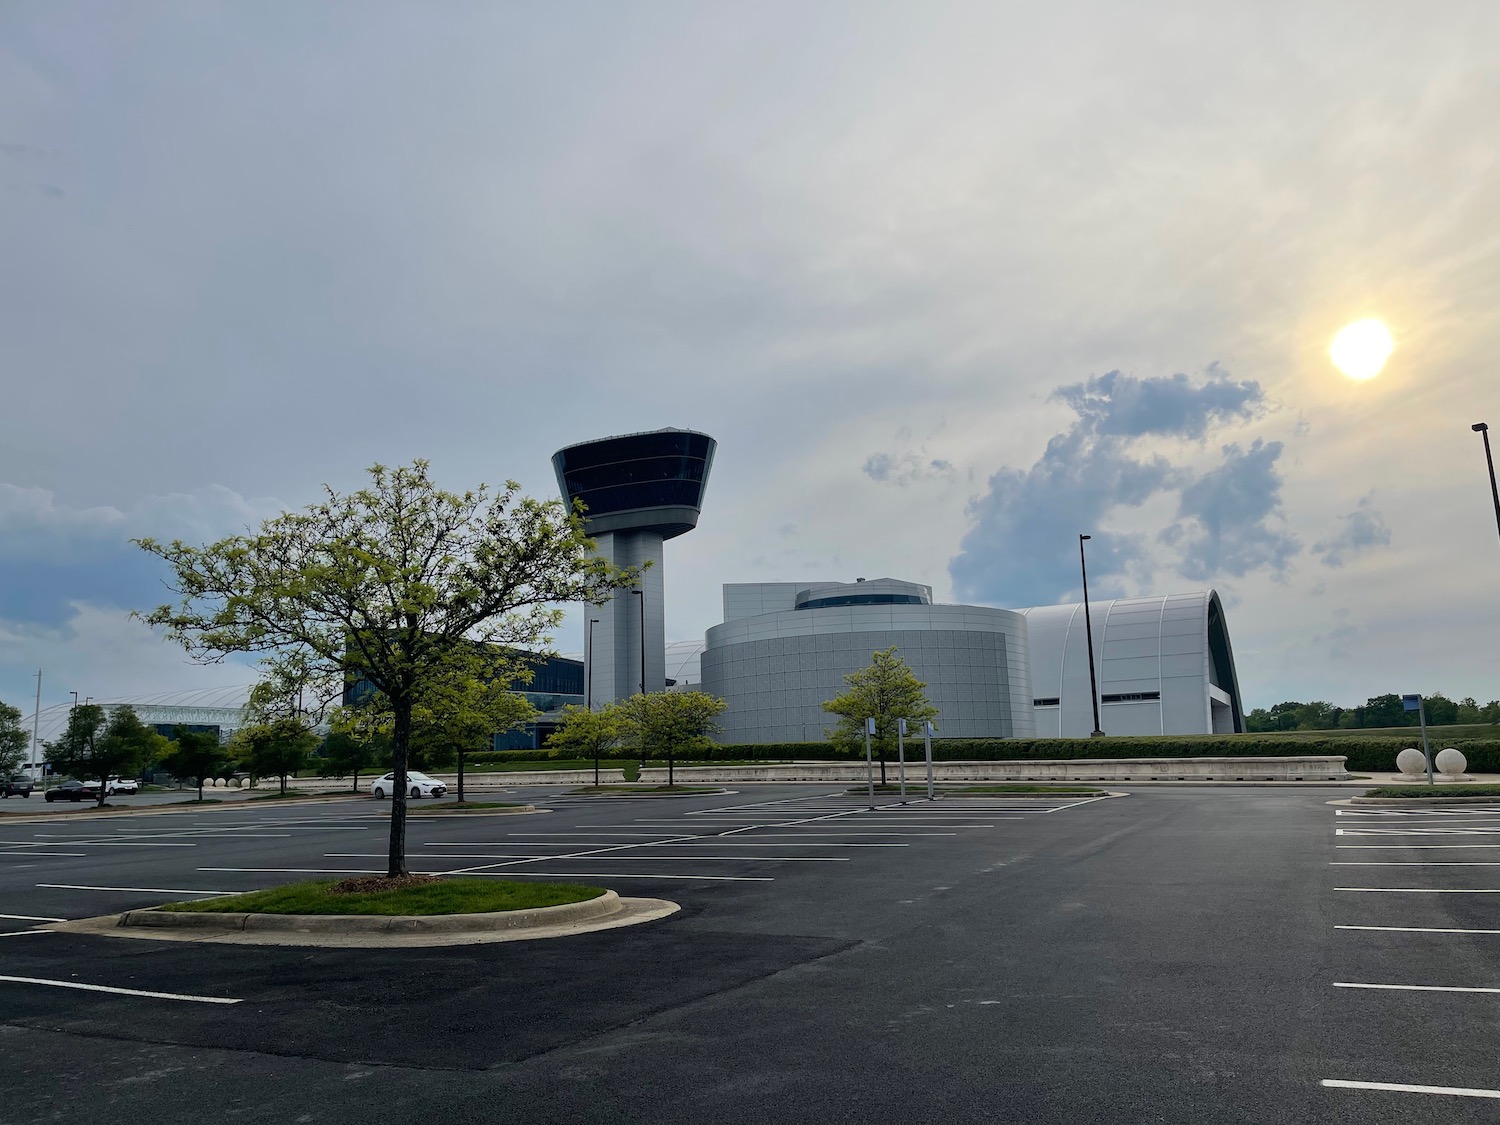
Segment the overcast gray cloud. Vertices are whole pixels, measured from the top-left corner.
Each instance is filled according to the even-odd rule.
[[[1381,514],[1373,505],[1373,497],[1368,495],[1360,499],[1356,510],[1341,518],[1342,525],[1337,533],[1315,543],[1312,550],[1327,567],[1340,568],[1352,558],[1376,548],[1389,546],[1392,541],[1392,531]]]
[[[1005,467],[990,478],[987,492],[970,506],[974,522],[949,569],[959,596],[1011,607],[1051,603],[1077,590],[1077,534],[1091,533],[1090,562],[1095,581],[1091,596],[1126,593],[1128,575],[1149,560],[1150,538],[1144,529],[1110,530],[1121,510],[1136,508],[1162,492],[1181,490],[1180,516],[1202,525],[1189,537],[1176,525],[1157,538],[1185,550],[1182,574],[1201,579],[1207,555],[1222,556],[1241,573],[1262,563],[1251,558],[1254,532],[1224,529],[1241,513],[1215,507],[1217,502],[1243,499],[1237,488],[1255,491],[1260,484],[1241,480],[1247,463],[1235,445],[1225,449],[1225,465],[1199,477],[1136,440],[1150,437],[1200,440],[1217,427],[1258,417],[1265,397],[1256,381],[1235,381],[1214,367],[1200,380],[1182,374],[1141,378],[1115,371],[1055,390],[1052,397],[1070,406],[1078,416],[1068,430],[1051,438],[1041,458],[1028,471]]]
[[[574,440],[665,425],[705,428],[721,441],[700,528],[669,546],[669,629],[685,639],[718,622],[721,581],[889,573],[941,585],[953,557],[950,592],[1011,604],[1070,594],[1073,534],[1092,525],[1103,590],[1171,582],[1236,583],[1235,645],[1250,698],[1338,694],[1381,676],[1378,638],[1411,634],[1387,609],[1419,588],[1444,635],[1423,658],[1448,691],[1483,694],[1500,665],[1455,608],[1490,597],[1482,488],[1461,417],[1500,407],[1488,372],[1500,347],[1500,283],[1489,248],[1500,238],[1499,9],[1487,0],[1217,6],[1179,0],[1081,1],[1022,9],[973,0],[524,5],[361,3],[68,5],[12,0],[0,15],[0,481],[53,508],[0,524],[0,699],[22,698],[39,662],[69,680],[154,674],[192,688],[195,675],[142,630],[133,655],[115,627],[155,581],[122,543],[139,525],[172,534],[148,509],[223,508],[193,533],[206,538],[242,526],[233,496],[309,504],[323,481],[348,488],[369,464],[429,457],[446,486],[514,478],[550,496],[550,452]],[[1284,638],[1324,609],[1299,583],[1291,540],[1311,543],[1372,639],[1333,662],[1286,652]],[[1325,344],[1340,324],[1384,315],[1398,338],[1390,369],[1366,385],[1330,371]],[[1337,518],[1378,488],[1390,543]],[[1191,370],[1214,358],[1256,379],[1131,375]],[[1217,476],[1225,445],[1237,445],[1242,484]],[[1240,505],[1252,522],[1236,525],[1213,505]],[[1183,504],[1177,543],[1158,539]]]

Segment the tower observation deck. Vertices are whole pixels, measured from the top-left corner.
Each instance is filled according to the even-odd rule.
[[[666,685],[663,542],[695,528],[716,447],[715,439],[698,432],[671,428],[605,438],[565,447],[551,457],[561,494],[569,503],[579,499],[586,505],[585,529],[597,542],[597,554],[620,567],[652,565],[643,572],[637,591],[620,591],[606,604],[585,607],[585,690],[592,707],[642,691],[662,691]]]

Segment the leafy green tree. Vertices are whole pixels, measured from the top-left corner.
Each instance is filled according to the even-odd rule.
[[[18,769],[26,759],[26,752],[31,736],[22,725],[22,713],[19,709],[0,702],[0,779],[5,778]]]
[[[728,706],[723,700],[702,691],[663,691],[629,696],[615,704],[622,742],[638,752],[641,760],[665,757],[668,763],[668,786],[675,784],[675,755],[679,752],[700,750],[712,745],[712,735],[720,729],[716,719]]]
[[[465,755],[494,747],[494,736],[534,721],[539,712],[512,685],[531,679],[531,671],[504,650],[486,651],[468,645],[458,648],[439,674],[430,677],[419,693],[413,717],[413,741],[437,759],[457,759],[457,800],[465,801]]]
[[[594,761],[594,783],[597,788],[600,783],[600,760],[603,755],[618,746],[622,736],[618,710],[613,704],[606,704],[602,709],[594,710],[574,705],[565,706],[559,718],[557,729],[548,738],[547,745],[583,759],[592,757]]]
[[[132,776],[158,757],[167,746],[167,740],[140,721],[134,709],[127,705],[114,706],[109,713],[100,704],[82,704],[70,709],[68,725],[60,737],[46,745],[45,758],[57,771],[86,779],[99,781],[98,805],[102,806],[107,795],[109,778],[119,776]]]
[[[191,780],[196,782],[199,801],[203,799],[204,779],[216,776],[225,764],[228,756],[217,735],[209,731],[191,731],[178,727],[171,744],[161,763],[168,774],[179,782]]]
[[[179,601],[143,615],[200,660],[215,661],[234,651],[269,654],[284,668],[294,662],[320,683],[356,673],[385,695],[391,708],[393,788],[388,856],[388,875],[405,875],[406,778],[416,709],[424,685],[440,674],[456,648],[474,640],[521,648],[537,645],[562,619],[559,603],[600,603],[637,580],[637,570],[620,570],[593,553],[579,514],[556,500],[543,502],[521,497],[514,481],[493,498],[485,486],[459,494],[438,490],[421,460],[400,468],[372,467],[368,487],[344,496],[329,488],[321,503],[265,521],[257,532],[201,547],[143,539],[136,543],[172,566]]]
[[[1441,693],[1435,693],[1424,698],[1427,722],[1432,725],[1449,725],[1459,721],[1459,705]]]
[[[305,723],[295,718],[287,717],[240,728],[231,739],[231,747],[245,764],[252,776],[252,785],[256,777],[278,777],[280,784],[280,792],[285,795],[288,777],[304,767],[320,740]]]
[[[836,726],[826,733],[837,746],[849,749],[863,746],[866,719],[873,717],[877,722],[871,745],[879,754],[882,785],[886,782],[886,757],[897,748],[900,719],[916,726],[939,715],[925,697],[926,683],[919,680],[893,647],[872,653],[872,664],[844,677],[850,689],[823,704],[823,709],[840,717]]]
[[[1480,717],[1480,721],[1486,723],[1500,723],[1500,700],[1488,702],[1481,710]]]
[[[388,731],[379,729],[372,725],[362,724],[356,708],[339,708],[332,716],[330,732],[324,742],[321,774],[325,777],[342,777],[352,775],[352,792],[359,792],[359,773],[374,767],[377,762],[390,758],[390,739]]]

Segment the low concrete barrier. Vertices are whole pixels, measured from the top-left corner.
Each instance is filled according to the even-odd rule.
[[[1349,780],[1344,756],[1280,756],[1268,757],[1220,757],[985,761],[947,761],[934,763],[934,778],[941,782],[1030,781],[1296,781]],[[864,782],[866,765],[862,761],[749,764],[730,766],[677,765],[674,777],[679,784],[754,782]],[[480,791],[523,786],[592,786],[595,774],[590,770],[493,772],[466,775],[466,790]],[[642,770],[641,783],[652,785],[666,784],[668,772],[665,766],[652,765]],[[908,780],[925,779],[925,764],[919,756],[907,759]],[[620,769],[603,769],[599,775],[603,784],[622,784],[624,775]],[[887,780],[895,780],[895,762],[887,759]]]
[[[1344,756],[1312,756],[1304,757],[1227,757],[986,761],[934,762],[934,778],[940,782],[979,781],[1156,781],[1168,780],[1273,781],[1346,780]],[[676,768],[676,778],[684,783],[765,781],[864,782],[866,765],[861,761]],[[642,783],[665,783],[667,770],[653,766],[642,771]],[[925,762],[907,760],[908,780],[925,778]],[[895,762],[886,761],[887,780],[895,778]]]

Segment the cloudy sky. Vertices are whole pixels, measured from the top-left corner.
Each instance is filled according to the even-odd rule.
[[[1222,591],[1248,705],[1416,690],[1500,697],[1500,548],[1474,420],[1500,421],[1500,7],[1489,0],[1319,2],[775,3],[92,3],[10,0],[0,12],[0,695],[29,709],[40,665],[45,703],[246,682],[245,667],[193,668],[126,614],[162,600],[161,571],[126,542],[141,534],[208,540],[359,481],[365,465],[427,457],[450,488],[509,478],[551,496],[550,452],[576,440],[668,425],[706,430],[721,442],[700,528],[668,548],[668,638],[691,638],[719,620],[721,582],[892,576],[931,583],[941,598],[1020,607],[1076,597],[1076,533],[1094,533],[1093,577],[1102,594]],[[1381,377],[1357,384],[1330,367],[1326,348],[1342,324],[1374,315],[1390,325],[1397,348]],[[579,648],[575,614],[557,647]]]

